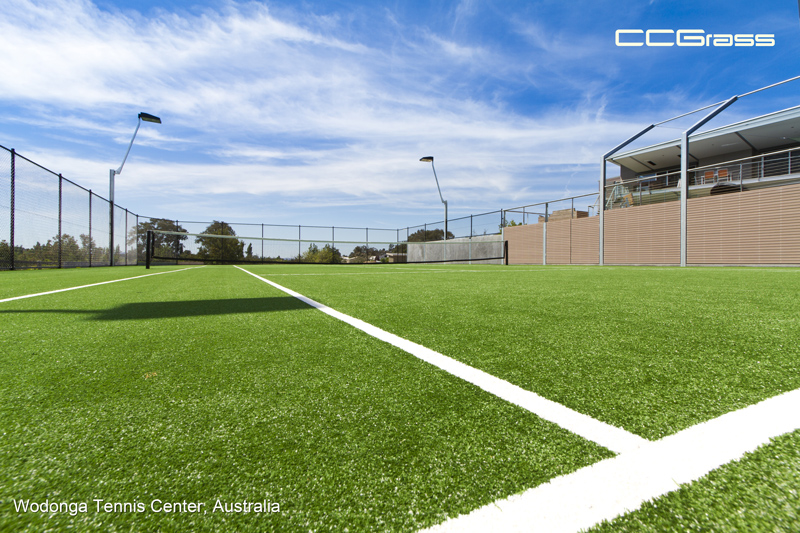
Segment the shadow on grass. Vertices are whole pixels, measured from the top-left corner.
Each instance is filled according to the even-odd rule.
[[[78,314],[87,314],[87,319],[96,320],[131,320],[188,317],[238,314],[245,314],[312,309],[311,307],[295,298],[287,296],[279,297],[247,298],[156,302],[145,302],[125,304],[106,310],[43,309],[3,310],[1,314],[16,313],[22,314],[31,313]]]

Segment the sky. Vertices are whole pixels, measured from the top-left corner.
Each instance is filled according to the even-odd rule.
[[[109,169],[120,166],[141,111],[161,117],[162,124],[143,123],[121,174],[116,179],[116,203],[140,215],[186,220],[388,228],[398,228],[442,220],[443,210],[430,164],[418,160],[431,155],[451,219],[597,191],[602,155],[648,125],[800,75],[800,15],[796,0],[658,0],[396,1],[70,0],[4,0],[0,25],[0,144],[107,198]],[[622,29],[704,30],[704,35],[774,34],[774,46],[616,46],[616,31]],[[708,124],[709,128],[800,105],[800,80],[743,98]],[[632,147],[676,139],[701,113],[657,127]],[[666,42],[675,35],[654,33],[653,42]],[[643,35],[625,34],[623,42],[645,39]]]

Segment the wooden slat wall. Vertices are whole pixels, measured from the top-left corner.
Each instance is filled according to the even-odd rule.
[[[680,202],[666,202],[668,203],[640,206],[605,211],[605,230],[604,263],[609,264],[680,264]]]
[[[599,264],[599,216],[576,219],[572,220],[571,259],[571,264]]]
[[[547,264],[570,264],[570,256],[571,250],[570,243],[571,229],[570,227],[571,219],[564,219],[562,220],[552,220],[547,223],[547,236],[546,238],[547,254],[546,258]]]
[[[509,264],[542,264],[542,224],[533,224],[520,226],[506,227],[504,230],[504,237],[508,244],[508,260]]]
[[[800,184],[693,199],[688,200],[687,264],[800,264]]]
[[[687,264],[722,264],[763,265],[800,264],[800,184],[730,194],[688,199]],[[678,201],[605,211],[605,264],[618,264],[680,264],[680,203]],[[599,216],[579,219],[550,221],[547,230],[547,264],[597,264],[599,251]],[[505,237],[509,242],[509,264],[542,264],[542,223],[505,228]]]

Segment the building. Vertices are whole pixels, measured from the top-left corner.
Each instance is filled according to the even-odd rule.
[[[619,177],[606,180],[603,217],[540,218],[539,223],[505,228],[504,237],[508,244],[508,263],[513,264],[598,264],[602,250],[604,264],[689,265],[800,265],[800,106],[694,134],[689,138],[686,197],[682,198],[681,139],[615,154],[607,160],[619,166]],[[600,219],[603,223],[603,247],[600,246]]]

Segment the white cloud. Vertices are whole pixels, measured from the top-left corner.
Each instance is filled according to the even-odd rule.
[[[109,168],[118,164],[134,128],[132,108],[163,116],[164,125],[143,127],[118,188],[118,198],[217,197],[200,203],[221,213],[232,196],[267,198],[289,205],[307,197],[329,205],[436,206],[431,170],[417,161],[421,155],[435,155],[443,190],[456,206],[481,206],[482,210],[595,187],[599,154],[642,126],[636,117],[618,121],[601,113],[605,104],[603,83],[582,87],[585,76],[558,70],[559,59],[597,57],[588,41],[571,46],[531,25],[519,30],[547,54],[547,68],[558,73],[559,82],[588,95],[549,113],[521,115],[497,98],[507,80],[529,91],[530,59],[521,64],[498,50],[387,20],[384,26],[397,34],[377,40],[363,33],[354,38],[339,18],[300,13],[280,18],[261,4],[231,4],[223,11],[207,11],[199,15],[162,13],[149,20],[130,12],[105,12],[86,0],[9,0],[8,11],[17,15],[0,20],[0,64],[0,101],[26,110],[19,123],[48,130],[53,138],[75,132],[75,143],[91,147],[87,152],[68,152],[32,146],[37,161],[68,175],[79,175],[77,182],[104,190]],[[457,9],[459,18],[471,16],[475,6],[463,1]],[[473,90],[484,83],[498,86],[487,96]],[[165,206],[177,209],[180,202],[164,202]],[[569,179],[566,189],[558,179]]]

